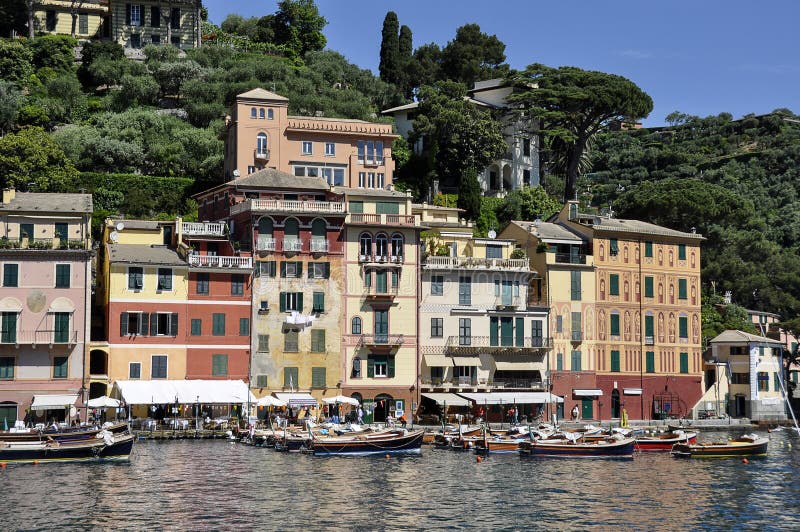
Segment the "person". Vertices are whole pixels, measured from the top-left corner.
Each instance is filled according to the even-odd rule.
[[[406,428],[407,424],[407,419],[405,413],[402,413],[398,420],[402,427],[405,428]]]
[[[359,406],[357,412],[357,423],[359,424],[363,424],[363,410],[361,406]]]
[[[390,414],[388,414],[386,420],[386,425],[390,427],[393,427],[394,425],[394,417]]]
[[[514,407],[512,407],[514,406],[510,407],[507,413],[508,413],[509,423],[515,423],[516,421],[516,411]]]
[[[309,419],[311,418],[311,414],[309,406],[306,406],[303,418]]]
[[[571,415],[573,421],[577,420],[579,415],[579,409],[577,405],[575,405],[572,410]]]
[[[485,414],[484,408],[480,406],[477,412],[477,423],[481,423],[483,421]]]

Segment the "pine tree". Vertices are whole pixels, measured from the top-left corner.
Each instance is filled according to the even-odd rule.
[[[395,12],[389,11],[386,16],[383,23],[379,70],[380,78],[385,81],[391,83],[396,84],[401,74],[401,67],[399,59],[399,24],[397,16]]]
[[[481,189],[477,177],[477,171],[473,168],[469,168],[463,172],[459,189],[457,205],[459,209],[464,209],[464,217],[471,220],[477,220],[481,209]]]

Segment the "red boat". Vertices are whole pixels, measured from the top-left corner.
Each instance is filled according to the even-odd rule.
[[[697,439],[697,432],[685,432],[680,430],[649,436],[636,437],[635,450],[646,452],[670,452],[675,444],[684,444],[691,445],[696,443]]]

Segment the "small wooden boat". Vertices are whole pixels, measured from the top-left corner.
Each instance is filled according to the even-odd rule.
[[[559,439],[555,440],[543,439],[529,440],[520,442],[520,454],[538,457],[571,458],[633,459],[635,439],[617,436],[587,441],[581,441],[569,439]]]
[[[641,436],[636,438],[636,449],[645,452],[664,452],[671,451],[675,444],[695,444],[697,439],[697,432],[685,432],[681,430],[677,430],[651,436]]]
[[[27,432],[22,432],[0,431],[0,441],[9,442],[21,442],[28,441],[30,442],[43,441],[50,439],[57,441],[77,441],[94,439],[98,433],[104,430],[116,434],[121,434],[131,431],[127,422],[121,422],[104,428],[96,427],[70,427],[59,431],[50,429],[46,429],[42,431],[36,430],[31,430]]]
[[[671,454],[676,457],[697,458],[721,458],[766,455],[769,441],[768,438],[761,437],[754,434],[750,434],[736,438],[732,438],[725,442],[709,442],[690,444],[675,444],[672,449]]]
[[[136,437],[129,433],[119,434],[113,434],[109,432],[100,432],[95,438],[79,441],[60,441],[49,439],[42,441],[24,441],[14,442],[0,441],[0,464],[16,463],[64,462],[79,461],[109,461],[128,460]]]
[[[315,456],[347,455],[398,454],[420,454],[424,431],[423,429],[411,430],[400,429],[347,436],[340,436],[321,438],[314,435],[310,442],[311,448]]]

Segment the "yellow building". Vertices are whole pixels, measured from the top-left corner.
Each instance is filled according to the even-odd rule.
[[[124,47],[138,49],[150,44],[170,44],[185,48],[199,47],[200,22],[199,16],[200,2],[193,0],[141,0],[135,3],[110,0],[111,38]]]
[[[79,39],[85,39],[106,37],[110,35],[109,0],[88,0],[82,1],[60,0],[39,0],[34,3],[34,26],[37,33],[72,35]]]

